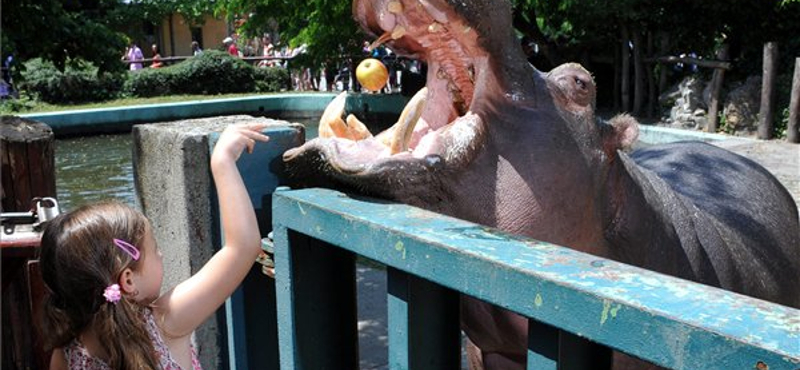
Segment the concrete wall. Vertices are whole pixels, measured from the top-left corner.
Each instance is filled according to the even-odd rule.
[[[136,188],[142,210],[152,223],[155,237],[164,256],[164,290],[169,289],[199,271],[223,242],[219,228],[217,205],[209,168],[210,153],[218,133],[230,124],[260,120],[271,122],[273,126],[264,131],[273,138],[268,145],[257,145],[257,152],[243,155],[238,164],[240,169],[244,166],[257,166],[260,170],[241,171],[257,212],[260,228],[264,237],[271,227],[271,206],[263,201],[279,185],[280,171],[274,164],[282,152],[303,142],[303,130],[299,126],[283,121],[247,116],[229,116],[133,126],[134,152],[133,157]],[[204,370],[229,369],[228,348],[232,349],[234,361],[245,362],[251,355],[255,356],[260,354],[245,347],[248,343],[233,343],[233,337],[252,339],[254,345],[263,345],[262,353],[269,352],[268,345],[259,336],[269,336],[273,333],[243,333],[247,328],[227,329],[233,326],[227,317],[234,316],[221,309],[218,315],[212,317],[195,332],[195,342]],[[242,285],[255,285],[265,297],[272,280],[260,275],[260,267],[254,267],[255,272],[247,280],[262,279]],[[251,309],[269,312],[268,302]],[[238,308],[227,305],[229,311],[244,312],[243,302]],[[263,178],[247,179],[249,173],[257,173]],[[245,322],[245,318],[239,316],[238,322]],[[277,362],[277,353],[269,353],[273,356]]]
[[[19,116],[43,122],[49,125],[57,137],[73,135],[87,135],[103,133],[129,132],[133,124],[159,122],[182,119],[239,114],[286,118],[291,117],[320,117],[325,108],[336,95],[331,93],[297,94],[288,93],[284,94],[270,94],[240,97],[142,105],[26,114]],[[350,93],[347,98],[346,111],[355,114],[369,125],[375,115],[399,115],[409,98],[398,94],[385,95],[373,94],[356,94]],[[385,128],[369,126],[375,132]]]

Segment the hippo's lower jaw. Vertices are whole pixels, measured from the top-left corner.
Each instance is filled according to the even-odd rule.
[[[428,88],[423,88],[409,102],[395,125],[376,136],[372,135],[360,121],[352,115],[347,116],[347,124],[342,118],[345,103],[346,93],[342,93],[330,103],[320,121],[319,128],[319,138],[313,140],[301,147],[286,152],[283,159],[289,162],[307,156],[309,152],[315,152],[330,165],[332,170],[345,174],[365,176],[380,169],[385,170],[392,166],[402,169],[401,163],[417,162],[428,167],[440,167],[445,163],[449,166],[459,166],[467,164],[483,131],[483,122],[477,114],[468,112],[446,124],[437,126],[430,120],[425,118],[424,114],[437,114],[436,109],[427,108]]]

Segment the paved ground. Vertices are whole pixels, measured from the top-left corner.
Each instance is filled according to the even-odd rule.
[[[800,144],[793,144],[785,142],[769,141],[741,142],[734,141],[729,142],[714,142],[714,144],[735,152],[751,159],[757,162],[766,168],[775,175],[794,197],[796,203],[800,206]]]
[[[361,369],[388,369],[388,345],[386,311],[386,278],[385,271],[368,266],[358,266],[359,312],[359,332],[361,363]],[[800,144],[791,144],[783,142],[769,141],[756,141],[752,142],[730,141],[713,143],[747,157],[759,163],[772,172],[784,185],[790,192],[800,208]]]

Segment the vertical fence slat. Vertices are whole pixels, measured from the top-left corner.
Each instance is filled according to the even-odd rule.
[[[409,300],[408,275],[391,267],[387,267],[387,293],[388,295],[387,306],[388,313],[387,322],[389,337],[389,368],[393,370],[405,370],[410,369],[409,348]]]
[[[609,348],[590,341],[586,339],[565,331],[560,331],[559,344],[559,370],[611,370],[612,351]]]
[[[389,267],[387,268],[389,297],[388,305],[389,345],[389,361],[391,369],[452,369],[460,367],[459,297],[457,293],[449,289]]]
[[[278,313],[281,365],[281,369],[355,369],[359,367],[355,269],[355,259],[352,253],[307,236],[279,227],[274,232],[276,247],[281,245],[289,247],[275,252],[278,271],[289,273],[277,275]]]
[[[527,369],[553,370],[558,370],[559,332],[557,328],[535,320],[528,320],[528,344]]]
[[[529,320],[527,369],[554,370],[606,370],[611,369],[612,353],[611,349],[549,325],[535,320]]]

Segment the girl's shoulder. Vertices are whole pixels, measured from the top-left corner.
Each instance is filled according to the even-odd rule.
[[[151,308],[145,308],[144,315],[146,322],[146,328],[153,341],[154,348],[161,361],[161,365],[164,370],[182,370],[180,366],[174,358],[162,334],[162,330],[158,324],[156,317],[163,317],[160,312],[156,312]],[[202,370],[197,354],[193,346],[190,345],[192,370]]]

